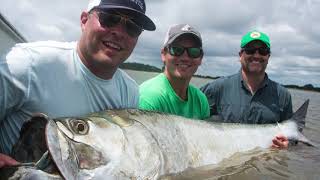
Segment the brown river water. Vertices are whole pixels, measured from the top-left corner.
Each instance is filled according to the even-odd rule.
[[[162,179],[174,179],[178,180],[182,179],[211,180],[215,179],[224,180],[248,180],[252,179],[271,180],[320,180],[320,93],[307,91],[288,89],[291,93],[293,102],[293,106],[294,112],[305,100],[310,99],[306,122],[306,126],[304,130],[304,135],[319,147],[310,147],[300,143],[296,146],[293,146],[286,150],[260,149],[255,149],[251,151],[243,153],[238,153],[218,164],[201,167],[194,169],[189,169],[181,173],[166,176]],[[127,73],[136,80],[139,84],[148,79],[156,75],[157,73],[142,72],[136,71],[126,70]],[[212,81],[211,79],[193,78],[191,83],[198,87],[200,87],[206,83]]]

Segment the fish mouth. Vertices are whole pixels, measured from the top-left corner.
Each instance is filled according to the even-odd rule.
[[[71,180],[77,179],[78,169],[78,164],[76,158],[73,156],[69,156],[72,151],[70,148],[70,144],[67,143],[69,142],[58,128],[57,124],[52,120],[49,120],[46,127],[46,141],[48,149],[51,155],[53,160],[58,168],[62,176],[66,179],[73,179]]]
[[[62,176],[66,179],[77,179],[80,169],[86,169],[91,170],[106,164],[109,162],[103,157],[102,153],[96,150],[89,145],[79,142],[73,140],[74,134],[65,127],[62,123],[58,121],[50,120],[46,127],[46,141],[48,149],[51,155],[53,160],[57,166]]]

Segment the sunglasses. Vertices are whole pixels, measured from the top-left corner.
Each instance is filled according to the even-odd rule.
[[[270,54],[270,49],[265,47],[254,48],[252,47],[248,48],[247,46],[247,48],[243,48],[242,51],[243,51],[247,54],[249,55],[253,55],[257,50],[259,54],[263,56],[265,56],[269,54]]]
[[[101,26],[105,28],[105,27],[109,28],[113,27],[117,25],[121,22],[124,22],[125,31],[126,31],[128,35],[134,38],[138,37],[142,32],[143,31],[142,27],[138,25],[132,20],[127,16],[119,14],[104,12],[100,11],[96,11],[98,15],[99,23],[100,21]]]
[[[199,58],[201,55],[202,57],[203,51],[201,47],[190,47],[174,46],[168,46],[168,51],[170,55],[175,56],[181,56],[185,51],[186,50],[189,57],[192,58]]]

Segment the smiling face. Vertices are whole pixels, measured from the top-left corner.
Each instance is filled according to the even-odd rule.
[[[122,63],[129,57],[133,50],[137,42],[138,37],[132,37],[128,35],[122,22],[112,27],[102,27],[99,21],[98,12],[94,11],[89,13],[84,11],[81,16],[81,24],[82,34],[80,40],[78,44],[78,52],[80,57],[82,61],[91,72],[100,77],[104,78],[108,78],[108,75],[112,77],[118,66]]]
[[[264,75],[268,62],[270,55],[271,54],[261,55],[258,50],[256,50],[253,54],[249,54],[245,52],[247,51],[241,50],[239,53],[241,65],[242,67],[242,71],[247,74],[260,75]],[[267,47],[263,42],[259,41],[253,41],[251,42],[245,46],[245,48],[252,49],[266,48]]]
[[[175,79],[190,80],[194,74],[197,70],[199,65],[201,64],[203,55],[197,58],[190,58],[185,48],[185,50],[182,55],[178,56],[174,56],[169,53],[168,48],[164,48],[161,52],[162,61],[163,61],[165,65],[165,69],[164,72],[168,78],[169,79]],[[192,47],[200,47],[196,40],[192,35],[190,35],[186,34],[179,37],[172,43],[171,42],[170,46],[175,46],[187,48]]]

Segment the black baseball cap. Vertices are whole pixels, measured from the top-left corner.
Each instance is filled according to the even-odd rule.
[[[139,25],[145,30],[153,31],[157,28],[153,22],[149,17],[145,15],[146,9],[145,1],[143,0],[89,0],[89,4],[87,8],[88,12],[94,8],[104,10],[128,10],[134,17],[134,21]]]

